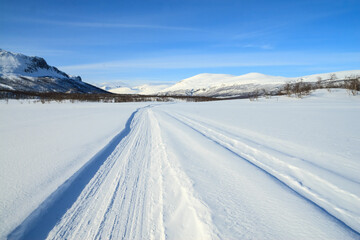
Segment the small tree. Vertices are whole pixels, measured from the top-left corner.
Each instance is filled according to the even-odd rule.
[[[250,97],[250,101],[258,100],[258,98],[260,94],[259,90],[257,89],[255,90],[254,90]]]
[[[293,87],[293,91],[297,97],[302,98],[302,97],[310,94],[312,88],[310,83],[304,83],[302,79],[299,82],[295,83]]]
[[[285,90],[286,95],[290,97],[291,96],[292,86],[291,88],[291,83],[290,82],[286,82],[284,88],[284,92]]]
[[[351,76],[351,78],[349,78],[349,80],[344,81],[345,88],[346,88],[348,93],[353,95],[357,95],[360,90],[360,76],[358,75],[356,76]]]

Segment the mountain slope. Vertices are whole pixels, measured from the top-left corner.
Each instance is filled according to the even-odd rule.
[[[98,87],[104,90],[108,91],[112,89],[120,88],[124,87],[128,87],[129,86],[125,83],[121,81],[116,81],[112,82],[105,82],[98,84],[94,84]]]
[[[49,66],[43,58],[37,57],[32,57],[17,53],[10,52],[0,49],[0,90],[26,91],[39,92],[61,92],[84,93],[105,93],[105,91],[82,81],[79,76],[73,77],[59,70],[55,67]]]
[[[100,88],[116,94],[132,94],[151,95],[155,95],[157,94],[164,89],[165,89],[171,86],[170,84],[166,83],[160,84],[156,83],[152,83],[135,86],[132,86],[124,82],[118,81],[114,81],[116,82],[106,82],[96,85]]]
[[[160,85],[154,84],[146,84],[142,85],[133,87],[124,87],[116,88],[109,90],[109,91],[113,93],[126,94],[132,94],[151,95],[155,95],[159,92],[169,87],[169,85],[164,84]]]
[[[239,96],[248,94],[258,90],[263,89],[269,92],[276,91],[286,83],[289,82],[295,82],[301,80],[305,82],[315,82],[320,79],[323,80],[330,79],[331,74],[335,74],[336,79],[344,79],[348,76],[355,75],[360,75],[360,70],[353,70],[351,71],[346,71],[329,73],[317,74],[307,76],[292,78],[266,75],[259,73],[250,73],[239,76],[224,74],[212,74],[206,73],[197,75],[183,80],[175,84],[174,85],[159,92],[160,95],[177,95],[200,96],[224,97]]]

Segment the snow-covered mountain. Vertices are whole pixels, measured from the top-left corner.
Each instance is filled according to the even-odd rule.
[[[237,76],[226,74],[212,74],[206,73],[197,75],[183,80],[177,83],[172,86],[162,90],[157,94],[162,95],[176,95],[199,96],[226,97],[246,95],[257,90],[263,89],[269,92],[276,91],[288,82],[295,82],[301,80],[305,82],[315,82],[320,79],[323,80],[330,79],[331,75],[335,73],[336,79],[343,79],[349,76],[356,75],[360,75],[360,70],[353,70],[351,71],[347,71],[317,74],[293,78],[266,75],[259,73],[249,73],[241,76]]]
[[[62,92],[85,93],[103,93],[106,92],[96,87],[82,81],[80,76],[71,76],[59,70],[55,67],[49,66],[43,58],[39,57],[31,57],[18,53],[14,53],[0,49],[0,90],[30,91],[37,92]]]
[[[105,82],[98,84],[94,84],[98,87],[102,89],[107,91],[118,88],[127,87],[128,87],[128,84],[124,82],[120,81],[115,81],[113,82]]]
[[[109,90],[110,92],[115,93],[127,93],[132,94],[151,95],[157,95],[160,91],[169,87],[171,85],[163,84],[159,85],[155,84],[143,84],[143,85],[132,87],[125,87],[117,88]]]
[[[110,92],[120,94],[133,94],[169,96],[197,96],[218,97],[222,98],[227,97],[234,97],[251,95],[255,90],[265,90],[269,93],[276,92],[283,87],[285,83],[292,82],[296,82],[301,80],[305,82],[315,82],[319,80],[329,80],[333,74],[336,77],[332,80],[339,80],[344,79],[348,76],[360,75],[360,70],[352,70],[348,71],[334,72],[310,75],[298,77],[290,77],[274,76],[257,73],[250,73],[238,76],[227,74],[213,74],[207,73],[199,74],[189,78],[180,81],[172,85],[166,84],[146,84],[139,86],[132,87],[123,82],[110,82],[97,85],[99,87]]]
[[[120,94],[132,94],[151,95],[156,95],[162,90],[167,88],[171,86],[170,84],[145,84],[133,87],[123,82],[107,82],[105,83],[96,85],[102,89],[103,89],[113,93]]]

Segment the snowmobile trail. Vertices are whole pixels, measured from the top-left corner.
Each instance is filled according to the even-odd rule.
[[[138,109],[132,113],[128,119],[123,130],[117,135],[100,151],[70,178],[66,181],[53,193],[36,209],[16,228],[8,235],[8,239],[44,239],[59,220],[72,205],[85,187],[96,173],[104,162],[111,154],[119,143],[130,133],[130,126],[133,119],[139,110]]]
[[[350,179],[335,170],[328,169],[312,162],[266,146],[246,138],[220,129],[210,124],[196,120],[180,114],[166,114],[175,119],[210,140],[269,174],[311,202],[312,202],[354,230],[360,233],[360,196],[356,195],[359,188],[359,184],[356,179]]]
[[[212,225],[209,211],[205,205],[194,196],[190,181],[180,168],[168,160],[164,145],[161,138],[160,129],[150,106],[136,110],[129,119],[126,134],[122,135],[117,144],[96,171],[76,199],[48,234],[46,239],[163,239],[167,238],[174,239],[182,238],[191,239],[216,239],[215,229]],[[25,223],[10,235],[9,239],[25,239],[45,237],[32,234],[39,231],[39,223],[43,222],[44,216],[38,213],[36,223]],[[71,191],[64,190],[58,199],[64,198],[64,195],[72,194]],[[76,179],[69,183],[68,189],[77,184]],[[45,203],[42,209],[47,210]]]
[[[352,180],[348,185],[343,185],[344,181],[333,179],[324,173],[312,168],[314,166],[296,165],[298,159],[289,159],[287,154],[271,151],[264,146],[245,141],[243,137],[235,132],[225,132],[212,125],[198,120],[196,115],[186,117],[170,109],[165,112],[160,107],[155,113],[159,122],[171,158],[179,158],[184,171],[193,182],[195,192],[199,193],[202,199],[211,210],[213,221],[218,231],[221,239],[333,239],[341,238],[359,239],[359,235],[356,231],[357,223],[357,203],[356,186]],[[334,186],[345,190],[341,192],[332,192]],[[318,200],[324,200],[328,205],[320,205]],[[342,215],[330,211],[332,207]],[[355,193],[348,192],[348,187],[352,188]],[[286,226],[286,233],[281,231]],[[328,226],[324,232],[323,226]]]
[[[235,132],[227,131],[213,122],[201,121],[195,115],[187,116],[171,110],[166,111],[164,105],[150,105],[135,110],[128,119],[124,130],[120,133],[101,151],[92,158],[88,163],[61,186],[9,235],[8,239],[358,239],[359,196],[354,190],[358,189],[358,178],[342,177],[341,172],[311,161],[293,156],[287,152],[283,152]]]

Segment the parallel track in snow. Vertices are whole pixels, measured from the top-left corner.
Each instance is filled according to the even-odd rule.
[[[171,114],[165,113],[169,116],[185,125],[210,140],[252,164],[277,179],[302,196],[306,199],[312,202],[342,222],[355,231],[360,232],[360,197],[356,193],[360,184],[356,180],[350,179],[342,175],[338,172],[314,164],[310,161],[278,151],[241,136],[235,135],[220,129],[207,123],[196,120],[180,114]],[[343,185],[347,186],[348,190],[342,189]]]
[[[9,235],[9,239],[37,239],[47,237],[47,239],[159,239],[183,237],[187,239],[217,239],[209,211],[205,205],[194,196],[190,181],[180,168],[168,161],[164,145],[162,141],[158,124],[152,113],[151,105],[134,112],[129,119],[124,131],[110,143],[111,147],[90,162],[90,167],[85,167],[76,174],[46,201],[16,229]],[[76,200],[72,202],[66,211],[62,216],[54,212],[59,202],[70,195],[77,194],[76,189],[80,190]],[[47,216],[47,212],[57,219],[54,226],[43,225],[45,220],[52,216]],[[92,178],[84,185],[79,183],[90,174]],[[90,170],[97,171],[92,175]]]
[[[12,232],[8,235],[9,239],[220,239],[235,239],[242,234],[246,238],[254,238],[256,232],[255,228],[263,215],[256,210],[263,204],[255,199],[266,197],[281,202],[277,197],[261,189],[264,180],[254,181],[249,186],[240,176],[250,179],[249,175],[258,174],[262,177],[269,175],[277,180],[269,183],[275,193],[286,192],[280,196],[288,196],[294,205],[284,205],[290,212],[283,218],[292,217],[290,213],[297,215],[297,204],[304,204],[303,199],[284,186],[280,186],[279,181],[350,227],[338,226],[342,233],[338,236],[357,236],[358,227],[355,223],[360,213],[356,212],[360,208],[358,196],[342,188],[342,183],[346,182],[347,186],[358,186],[356,180],[342,179],[340,174],[295,158],[235,134],[230,133],[210,124],[180,114],[163,112],[150,105],[133,112],[122,131],[81,169],[69,179]],[[179,162],[185,158],[174,155],[173,146],[177,144],[190,152],[203,149],[204,157],[197,160],[191,156],[188,162],[194,161],[197,168],[193,173]],[[205,181],[210,194],[196,192],[196,183],[192,182],[200,174],[209,173],[205,179],[212,175],[222,183]],[[317,212],[314,216],[321,222],[334,224],[332,217],[327,214]],[[193,146],[187,147],[187,143],[181,137],[193,138],[196,133],[199,141],[195,141]],[[209,147],[222,148],[219,152],[214,152],[213,159],[206,160],[206,153],[212,153]],[[221,156],[224,152],[229,159],[230,166],[221,166]],[[230,167],[239,168],[245,172],[233,172]],[[169,138],[176,127],[178,136]],[[265,215],[264,223],[269,223],[270,216]],[[261,229],[268,229],[264,224],[260,222]],[[219,215],[214,223],[213,213]],[[238,159],[244,165],[237,165]],[[203,182],[200,176],[197,183]],[[181,131],[190,131],[182,135]],[[204,199],[209,196],[214,199]],[[300,220],[306,222],[306,217]]]

